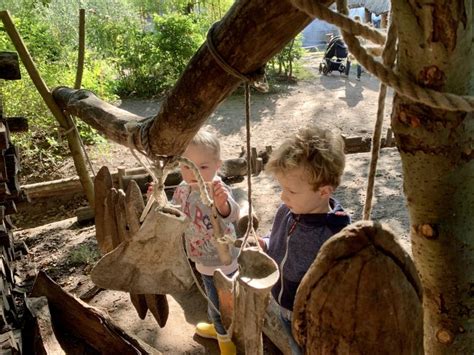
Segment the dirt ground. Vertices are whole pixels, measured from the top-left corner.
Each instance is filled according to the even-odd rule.
[[[347,79],[337,73],[327,76],[320,76],[317,72],[319,60],[315,54],[305,57],[305,65],[312,75],[294,85],[281,85],[277,93],[268,95],[256,94],[252,96],[252,145],[261,150],[267,145],[277,146],[286,136],[302,127],[312,124],[336,129],[346,136],[370,136],[375,119],[379,82],[365,72],[358,82],[353,72]],[[150,314],[142,322],[133,309],[127,294],[114,291],[102,291],[90,301],[91,305],[104,309],[123,328],[166,354],[218,354],[216,343],[193,336],[194,324],[205,319],[206,302],[196,290],[178,298],[168,297],[170,305],[170,315],[167,325],[161,330]],[[19,225],[14,237],[25,242],[32,251],[29,259],[37,269],[43,269],[62,286],[73,294],[80,295],[93,286],[88,276],[93,262],[80,262],[97,257],[95,249],[94,226],[79,227],[73,218],[29,229],[24,229]],[[396,149],[390,148],[382,151],[379,163],[373,205],[373,219],[390,225],[400,238],[403,246],[409,251],[408,232],[408,217],[402,190],[402,175],[400,158]],[[224,159],[237,157],[244,143],[245,132],[243,95],[233,95],[226,100],[210,118],[206,125],[221,138]],[[342,184],[335,194],[354,220],[360,219],[364,200],[369,157],[369,153],[348,154],[346,171]],[[259,234],[265,234],[270,230],[274,212],[279,202],[279,189],[274,180],[264,173],[252,178],[254,206],[260,221]],[[130,167],[139,165],[127,149],[113,143],[105,147],[91,150],[90,154],[96,170],[106,164],[113,172],[119,165]],[[159,102],[151,100],[127,100],[118,105],[122,108],[144,116],[154,115],[159,108]],[[388,127],[392,92],[387,101],[384,127]],[[246,181],[236,185],[246,189]],[[65,167],[65,174],[71,172]]]

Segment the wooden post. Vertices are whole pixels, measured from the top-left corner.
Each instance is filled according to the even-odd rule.
[[[126,190],[126,188],[124,188],[124,183],[123,179],[125,175],[126,177],[126,168],[123,166],[119,166],[117,169],[118,183],[119,189]]]
[[[79,31],[78,54],[78,59],[76,76],[74,88],[79,90],[81,87],[83,72],[84,67],[85,47],[85,10],[80,8],[79,13]]]
[[[76,130],[72,126],[54,100],[49,89],[41,77],[20,35],[16,29],[8,11],[0,11],[0,17],[8,34],[32,80],[49,109],[64,131],[68,132],[66,135],[77,172],[89,203],[92,208],[94,207],[94,194],[92,181],[88,174],[82,149],[80,142],[76,134]]]
[[[372,23],[371,16],[372,13],[366,8],[364,8],[364,22],[367,23]]]

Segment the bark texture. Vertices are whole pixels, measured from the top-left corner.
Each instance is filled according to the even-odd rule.
[[[472,182],[474,178],[474,115],[461,112],[447,112],[414,103],[396,94],[394,101],[392,116],[392,126],[402,159],[405,193],[409,208],[413,254],[424,288],[424,319],[425,351],[429,354],[450,354],[471,353],[474,348],[474,237],[474,186]],[[419,0],[407,2],[393,2],[393,11],[399,30],[399,44],[398,71],[420,84],[433,89],[463,95],[468,94],[474,67],[473,54],[473,1],[430,1]]]

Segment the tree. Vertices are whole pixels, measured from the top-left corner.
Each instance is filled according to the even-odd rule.
[[[403,165],[404,187],[410,218],[413,256],[424,287],[425,350],[427,354],[449,354],[471,353],[474,348],[474,220],[472,215],[474,208],[474,142],[474,126],[473,113],[436,110],[424,105],[415,103],[397,94],[393,103],[392,124]],[[437,90],[463,95],[469,94],[470,80],[474,72],[473,23],[473,1],[452,2],[416,0],[409,2],[392,2],[394,18],[398,25],[399,32],[398,71],[421,85]]]

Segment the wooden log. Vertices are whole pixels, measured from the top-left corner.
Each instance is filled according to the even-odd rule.
[[[293,334],[300,345],[310,354],[342,353],[361,354],[382,354],[386,353],[407,354],[423,354],[423,328],[422,287],[416,270],[411,258],[398,243],[392,232],[380,224],[370,221],[361,221],[348,226],[325,243],[308,271],[303,278],[296,294],[293,313]]]
[[[88,206],[84,207],[81,207],[75,210],[75,214],[77,219],[77,223],[81,225],[87,224],[95,219],[95,213],[93,209],[92,209]],[[97,234],[97,227],[96,229],[96,236]],[[96,202],[97,204],[97,199]]]
[[[44,272],[40,272],[37,276],[31,294],[32,297],[46,296],[47,297],[55,329],[63,329],[68,331],[86,342],[97,351],[108,354],[160,354],[160,352],[127,333],[122,329],[112,322],[110,318],[97,309],[81,301],[65,291],[45,274]]]
[[[24,353],[37,354],[65,354],[65,353],[58,341],[53,330],[51,317],[48,305],[48,301],[46,297],[43,296],[39,297],[25,298],[25,304],[27,309],[30,313],[23,334],[24,343],[23,350]]]
[[[77,176],[68,178],[32,184],[24,185],[20,187],[27,197],[30,202],[36,199],[79,193],[82,191],[81,184]],[[232,159],[224,160],[222,166],[223,170],[220,175],[224,179],[229,176],[241,175],[246,176],[246,163],[245,159]],[[131,179],[136,179],[143,193],[146,192],[146,185],[145,181],[149,180],[148,174],[144,168],[132,168],[126,170],[123,179],[125,192]],[[165,182],[165,186],[177,186],[182,180],[179,169],[169,174]],[[118,172],[111,174],[113,186],[118,187]],[[1,161],[2,157],[0,154],[0,175],[2,166]]]
[[[19,65],[18,57],[17,53],[13,52],[6,52],[2,51],[0,54],[0,79],[9,80],[17,80],[21,79],[21,75]]]
[[[226,72],[216,63],[207,46],[203,45],[193,57],[168,97],[164,101],[158,114],[154,119],[148,137],[152,154],[174,155],[181,154],[202,125],[217,106],[221,102],[241,83],[241,79]],[[212,34],[214,44],[221,57],[239,72],[247,74],[256,72],[271,58],[277,53],[311,21],[309,17],[292,6],[290,2],[282,1],[268,6],[268,2],[263,0],[243,0],[236,2],[215,28]],[[128,135],[125,126],[127,121],[119,114],[119,119],[111,122],[106,114],[95,113],[95,108],[83,106],[82,101],[88,100],[92,94],[58,87],[53,94],[57,103],[64,109],[74,114],[103,133],[109,138],[129,147]],[[134,146],[143,149],[143,145],[138,135],[134,134]],[[323,1],[327,6],[330,1]]]

